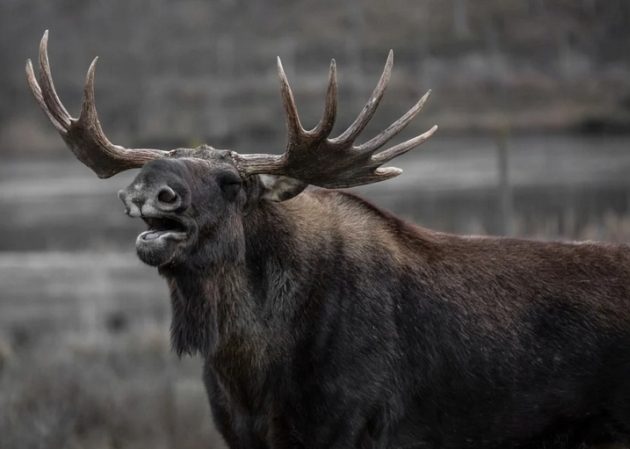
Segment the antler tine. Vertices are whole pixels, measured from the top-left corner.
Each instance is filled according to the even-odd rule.
[[[416,147],[431,137],[437,129],[437,126],[416,137],[377,153],[387,142],[401,131],[420,111],[430,95],[430,90],[411,108],[405,114],[376,136],[362,145],[355,145],[354,141],[372,117],[381,99],[390,78],[394,52],[390,51],[382,74],[378,83],[366,105],[350,127],[337,138],[324,138],[330,133],[333,126],[336,110],[336,68],[334,60],[331,62],[325,112],[318,126],[310,131],[304,131],[300,124],[291,92],[280,64],[279,71],[283,89],[283,95],[289,128],[289,142],[283,155],[260,154],[242,155],[233,152],[232,157],[241,173],[246,176],[261,174],[279,175],[293,178],[305,183],[327,188],[347,188],[382,181],[399,175],[403,170],[393,167],[380,167],[386,162]]]
[[[39,57],[41,70],[40,79],[41,86],[37,81],[31,60],[27,60],[26,69],[27,81],[35,98],[51,122],[63,138],[67,145],[79,160],[94,171],[101,178],[109,177],[126,169],[140,167],[146,162],[160,158],[167,157],[169,153],[153,149],[128,149],[111,143],[104,134],[99,121],[94,99],[94,83],[95,65],[98,58],[94,59],[87,72],[81,113],[78,119],[71,117],[61,102],[54,88],[47,52],[48,30],[43,35],[40,45]]]
[[[65,134],[67,130],[50,111],[43,97],[42,91],[36,79],[31,59],[28,59],[25,67],[28,85],[33,95],[41,108],[59,133]]]
[[[286,120],[289,136],[290,136],[289,143],[292,141],[291,137],[295,137],[303,135],[306,132],[301,125],[298,113],[293,94],[279,56],[277,60],[278,75],[280,79],[282,100],[286,115]]]
[[[373,116],[382,98],[391,76],[391,72],[393,65],[393,50],[390,50],[381,76],[378,83],[369,99],[353,123],[339,136],[331,140],[332,143],[343,145],[349,142],[353,142],[362,131]]]
[[[420,145],[430,138],[437,130],[439,126],[434,125],[431,129],[420,135],[385,150],[372,156],[371,160],[378,165],[380,165],[390,160],[403,154]]]
[[[372,153],[376,151],[403,130],[415,117],[422,109],[431,93],[431,89],[425,93],[425,95],[402,116],[382,132],[368,141],[356,147],[356,150],[363,153]]]
[[[79,121],[87,125],[94,125],[98,129],[98,134],[108,142],[102,131],[95,103],[94,83],[96,64],[99,57],[95,57],[89,67],[86,76],[83,93],[82,109],[79,117]]]
[[[336,66],[336,62],[333,58],[330,65],[325,107],[323,115],[319,123],[313,130],[308,132],[319,138],[326,138],[331,132],[335,123],[337,108],[337,89]]]
[[[48,56],[47,48],[48,40],[48,30],[46,30],[40,42],[39,53],[39,59],[41,74],[40,79],[43,98],[50,112],[57,120],[61,124],[66,127],[70,127],[71,119],[70,115],[61,102],[56,92],[52,78]]]

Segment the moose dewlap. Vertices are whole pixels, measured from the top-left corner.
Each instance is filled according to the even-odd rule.
[[[157,267],[170,289],[172,305],[172,344],[179,354],[198,354],[205,360],[204,379],[215,421],[230,448],[456,448],[577,447],[586,443],[630,442],[630,247],[596,243],[554,243],[501,238],[469,238],[431,231],[411,225],[349,193],[331,189],[378,182],[401,174],[399,169],[382,165],[428,140],[437,127],[405,142],[383,149],[420,111],[429,94],[380,134],[359,145],[355,142],[373,115],[389,81],[393,60],[391,51],[374,92],[354,122],[338,136],[330,137],[336,114],[336,66],[332,61],[322,120],[310,131],[302,127],[288,81],[278,60],[288,134],[286,151],[282,155],[244,154],[207,147],[166,151],[126,148],[110,143],[101,128],[94,103],[94,61],[88,71],[80,117],[71,118],[56,94],[47,60],[47,32],[40,43],[40,79],[27,62],[28,83],[38,103],[78,159],[103,178],[131,168],[142,168],[132,183],[118,193],[129,216],[142,218],[149,228],[136,238],[137,253],[144,262]]]

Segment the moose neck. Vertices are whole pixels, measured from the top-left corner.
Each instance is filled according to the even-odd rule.
[[[282,204],[271,203],[247,214],[237,223],[226,224],[231,229],[232,241],[219,243],[223,249],[217,250],[215,243],[209,243],[185,264],[174,268],[159,271],[167,279],[171,295],[172,311],[171,337],[174,348],[178,354],[200,354],[207,360],[216,361],[219,366],[222,359],[238,360],[240,365],[259,366],[263,360],[270,361],[277,355],[278,341],[286,337],[276,330],[287,328],[278,322],[283,318],[278,314],[277,301],[290,302],[290,293],[293,289],[292,279],[287,270],[295,261],[289,260],[294,237],[291,231],[293,218]]]
[[[378,272],[380,267],[408,263],[409,254],[408,247],[419,246],[412,253],[422,254],[430,243],[430,236],[422,236],[402,222],[351,195],[333,191],[316,190],[304,192],[294,199],[281,203],[264,203],[229,226],[238,231],[230,251],[225,252],[226,257],[216,262],[216,248],[206,250],[206,263],[202,263],[204,252],[200,252],[201,258],[165,275],[169,281],[173,306],[172,339],[177,353],[200,354],[218,371],[226,371],[224,378],[237,379],[240,375],[232,370],[264,373],[266,365],[279,364],[285,355],[290,353],[300,335],[302,326],[308,326],[300,312],[326,296],[328,276],[345,277],[344,271],[354,272],[358,266]],[[329,269],[334,266],[334,275]]]

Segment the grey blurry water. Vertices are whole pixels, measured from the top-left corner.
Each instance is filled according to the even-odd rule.
[[[110,251],[132,251],[135,233],[142,228],[142,224],[125,216],[115,193],[133,178],[133,171],[105,180],[99,180],[75,159],[69,159],[47,161],[17,160],[5,162],[0,168],[0,205],[7,211],[11,211],[0,224],[0,248],[4,251],[71,251],[96,249]],[[510,137],[508,141],[509,154],[508,175],[513,190],[515,206],[515,220],[545,221],[550,217],[574,214],[576,229],[559,230],[557,237],[577,238],[581,229],[589,223],[600,221],[606,213],[626,214],[629,208],[630,170],[630,136],[589,137],[570,135],[528,135]],[[497,201],[499,181],[497,143],[493,136],[443,137],[438,135],[421,148],[395,161],[395,165],[404,168],[404,173],[396,179],[356,189],[358,193],[384,207],[424,225],[444,231],[498,233],[497,224],[500,212]],[[537,228],[529,226],[517,231],[522,236],[541,234]]]
[[[115,193],[135,175],[129,172],[101,181],[74,159],[44,161],[9,160],[0,167],[0,206],[5,213],[0,225],[0,279],[1,283],[0,316],[5,325],[20,326],[23,320],[39,320],[41,314],[54,321],[69,309],[68,321],[86,317],[80,309],[86,297],[98,299],[111,314],[125,310],[136,319],[167,320],[167,291],[155,271],[138,262],[133,251],[135,236],[144,226],[142,222],[125,216]],[[514,231],[516,235],[546,238],[588,238],[622,240],[628,236],[624,225],[630,213],[630,137],[590,137],[563,135],[511,136],[509,143],[508,178],[512,188]],[[405,170],[401,176],[393,180],[356,189],[358,193],[377,204],[421,225],[442,231],[465,233],[499,233],[501,220],[497,144],[492,137],[438,137],[395,163]]]
[[[154,270],[141,264],[134,255],[134,238],[144,225],[125,216],[115,193],[134,176],[132,171],[107,180],[100,180],[73,158],[47,161],[17,160],[5,162],[0,168],[0,206],[5,213],[0,225],[0,332],[16,328],[36,328],[38,333],[74,331],[106,327],[108,322],[157,323],[165,330],[168,322],[168,301],[165,286]],[[626,241],[630,235],[630,137],[588,137],[564,135],[511,136],[509,143],[508,179],[512,187],[514,231],[516,235],[546,238],[584,238]],[[495,233],[500,231],[501,217],[497,147],[493,137],[439,137],[396,162],[405,172],[393,180],[356,189],[358,193],[377,204],[421,225],[438,230],[465,233]]]

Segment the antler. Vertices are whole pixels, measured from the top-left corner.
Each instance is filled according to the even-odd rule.
[[[311,130],[305,130],[301,125],[293,95],[281,63],[278,57],[278,71],[280,79],[288,133],[287,149],[283,155],[250,154],[241,155],[235,152],[232,155],[240,171],[248,175],[257,174],[269,174],[289,176],[307,183],[327,188],[344,188],[377,182],[392,178],[402,173],[401,169],[393,167],[380,167],[385,163],[415,148],[430,138],[437,129],[437,126],[416,137],[381,151],[379,151],[385,144],[402,130],[421,110],[430,94],[430,90],[406,113],[378,135],[363,144],[355,145],[355,141],[372,117],[381,100],[390,78],[393,61],[393,51],[390,50],[383,72],[377,85],[366,104],[353,123],[341,134],[335,138],[329,138],[336,117],[336,94],[337,88],[335,59],[331,61],[324,114],[317,126]]]
[[[381,151],[381,148],[404,128],[421,110],[429,95],[430,90],[406,113],[377,136],[362,144],[355,146],[355,140],[373,116],[389,81],[393,62],[393,52],[390,51],[381,77],[369,100],[350,127],[335,139],[329,137],[335,122],[337,85],[335,60],[331,62],[324,114],[317,126],[311,130],[305,130],[301,124],[291,89],[279,58],[278,67],[288,132],[287,148],[283,155],[229,153],[243,177],[258,174],[284,175],[306,183],[328,188],[343,188],[382,181],[399,175],[403,170],[393,167],[380,167],[385,163],[423,143],[437,130],[437,126],[416,137]],[[48,30],[41,39],[39,51],[40,79],[38,84],[30,59],[25,66],[29,87],[40,106],[77,158],[103,179],[125,170],[140,167],[151,160],[182,155],[210,159],[216,156],[212,147],[201,147],[193,152],[176,150],[166,152],[155,149],[130,149],[111,143],[104,134],[99,121],[94,100],[94,77],[97,58],[93,60],[87,72],[81,112],[78,118],[71,117],[57,95],[53,82],[47,52]]]
[[[39,51],[40,75],[40,84],[37,81],[30,58],[26,65],[26,74],[30,89],[39,104],[68,146],[80,161],[89,167],[101,178],[106,178],[127,169],[140,167],[149,161],[169,156],[169,153],[154,149],[128,149],[111,143],[104,134],[99,121],[94,100],[94,81],[95,67],[98,57],[93,60],[88,70],[84,90],[82,108],[79,118],[71,117],[57,95],[53,82],[47,53],[48,29],[41,39]]]

